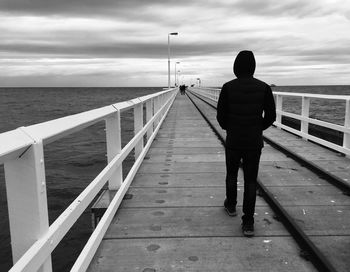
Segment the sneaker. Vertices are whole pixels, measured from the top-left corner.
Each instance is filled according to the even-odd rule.
[[[242,224],[242,229],[244,236],[249,237],[253,237],[254,235],[254,225],[252,224]]]
[[[226,211],[228,215],[232,217],[237,215],[236,208],[235,206],[231,207],[227,205],[227,201],[225,198],[224,206]]]

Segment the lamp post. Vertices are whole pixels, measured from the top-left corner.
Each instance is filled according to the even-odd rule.
[[[176,32],[171,32],[173,33],[168,33],[168,88],[170,88],[170,35],[178,35],[178,33]]]
[[[181,63],[179,62],[175,62],[175,88],[177,85],[177,81],[176,80],[177,76],[176,65]]]

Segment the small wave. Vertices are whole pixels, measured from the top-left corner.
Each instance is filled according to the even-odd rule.
[[[106,164],[106,160],[98,159],[91,159],[93,160],[77,161],[71,161],[67,163],[70,165],[76,167],[90,167],[103,164]]]

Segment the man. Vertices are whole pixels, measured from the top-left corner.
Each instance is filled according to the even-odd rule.
[[[227,132],[226,139],[225,153],[226,161],[226,198],[223,205],[230,216],[236,216],[237,192],[237,177],[241,159],[243,164],[244,180],[244,190],[243,207],[242,226],[243,234],[248,237],[254,236],[254,217],[256,197],[256,181],[258,172],[261,150],[263,146],[262,131],[272,125],[276,118],[275,104],[271,89],[269,85],[253,77],[256,65],[253,52],[249,51],[240,51],[235,60],[233,70],[237,78],[226,83],[222,87],[217,106],[217,119],[220,125]]]

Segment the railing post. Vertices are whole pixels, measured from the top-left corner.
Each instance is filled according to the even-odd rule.
[[[107,159],[109,164],[113,159],[113,158],[121,152],[121,127],[120,123],[121,121],[120,116],[120,112],[118,109],[113,116],[107,118],[105,122],[106,124],[106,131],[107,153]],[[122,165],[120,165],[115,171],[109,180],[108,186],[109,190],[118,190],[121,185],[123,180],[122,173]]]
[[[276,97],[276,105],[277,115],[276,120],[277,124],[282,124],[282,114],[281,114],[283,102],[283,96],[277,94]]]
[[[142,102],[137,104],[134,107],[134,134],[136,135],[143,127],[143,104]],[[143,149],[144,145],[143,137],[141,137],[141,138],[137,144],[135,146],[135,159],[137,159],[141,153]]]
[[[148,123],[151,119],[153,116],[153,98],[146,101],[146,123]],[[147,141],[149,140],[153,132],[153,126],[150,126],[147,132]]]
[[[346,129],[350,129],[350,99],[348,99],[346,100],[345,117],[344,126]],[[343,138],[343,147],[349,149],[350,149],[350,133],[346,132],[345,131]]]
[[[166,96],[167,95],[163,94],[162,93],[161,98],[160,108],[164,106],[166,100]],[[163,110],[161,114],[160,120],[164,115],[165,113],[165,110]]]
[[[47,198],[45,171],[43,145],[42,140],[35,142],[27,151],[18,158],[4,163],[6,185],[7,199],[9,215],[11,240],[13,263],[16,263],[25,252],[40,238],[49,230]],[[52,271],[51,257],[49,256],[45,262],[41,267],[39,271]]]
[[[154,114],[153,112],[154,116],[158,111],[159,107],[159,96],[158,96],[154,98]],[[159,121],[159,117],[155,119],[154,126],[153,125],[154,129],[157,127]]]
[[[162,108],[163,100],[163,95],[162,93],[159,97],[158,106],[158,110],[160,110],[161,106]],[[159,123],[162,117],[162,112],[159,116],[159,118],[158,123]]]
[[[310,102],[310,98],[308,97],[302,96],[302,110],[301,114],[303,118],[308,118],[309,116]],[[301,122],[301,132],[307,134],[308,134],[309,121],[303,120]],[[307,138],[303,137],[303,139],[307,140]]]

